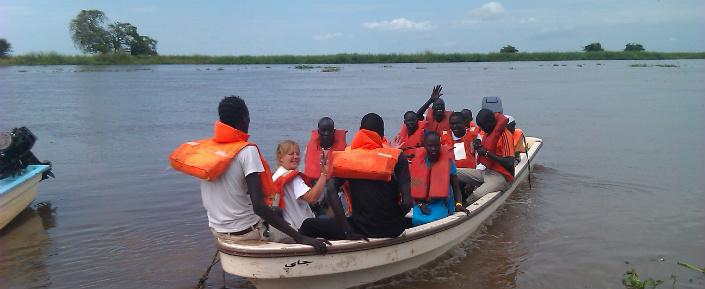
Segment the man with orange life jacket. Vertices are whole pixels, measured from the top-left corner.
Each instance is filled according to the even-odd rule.
[[[471,130],[471,132],[477,132],[475,133],[479,135],[480,129],[473,121],[472,112],[470,109],[464,109],[460,111],[465,119],[465,127]]]
[[[345,151],[333,152],[333,165],[332,174],[333,180],[328,182],[327,188],[328,200],[336,219],[324,218],[308,219],[304,221],[299,231],[307,236],[334,239],[344,239],[355,240],[369,237],[380,238],[389,238],[398,236],[403,232],[406,226],[405,214],[409,211],[412,205],[408,161],[399,149],[383,146],[384,130],[384,122],[378,114],[370,113],[362,118],[360,129],[356,134],[350,146]],[[340,201],[336,196],[339,188],[346,180],[349,184],[351,201],[353,209],[350,217],[345,218]]]
[[[455,112],[450,116],[450,121],[454,151],[455,161],[458,168],[467,168],[474,169],[476,166],[475,152],[472,145],[477,136],[478,131],[474,129],[470,129],[466,128],[463,115],[459,112]]]
[[[309,186],[313,186],[320,173],[321,159],[326,159],[329,163],[328,153],[331,151],[341,151],[345,149],[346,145],[346,135],[347,131],[339,129],[335,129],[334,121],[329,117],[323,117],[318,122],[317,130],[312,130],[311,137],[306,148],[305,163],[304,174],[307,180],[306,181]]]
[[[309,187],[304,181],[301,174],[297,169],[300,162],[300,149],[298,144],[292,140],[283,140],[277,147],[276,154],[278,167],[272,176],[274,184],[278,191],[282,193],[282,197],[286,205],[282,208],[284,220],[288,222],[292,227],[298,230],[305,219],[316,217],[309,205],[317,203],[322,200],[323,192],[327,178],[327,168],[323,163],[321,165],[319,178],[313,187]]]
[[[399,147],[407,157],[413,156],[416,149],[423,146],[424,122],[418,120],[418,115],[412,111],[407,111],[404,115],[404,121],[398,134],[394,139],[394,143],[398,145]]]
[[[521,129],[516,128],[516,122],[512,116],[507,116],[508,120],[507,128],[512,134],[513,138],[513,142],[515,153],[515,165],[521,161],[521,153],[526,153],[525,137]]]
[[[450,118],[452,144],[455,162],[458,169],[476,169],[476,153],[473,147],[473,141],[477,138],[478,130],[480,129],[471,128],[467,128],[465,124],[465,119],[462,113],[458,112],[454,112]],[[469,196],[474,188],[473,186],[464,182],[460,182],[461,191],[464,197]]]
[[[201,193],[203,205],[206,209],[210,227],[217,238],[236,240],[251,240],[284,241],[289,237],[298,243],[312,246],[320,253],[326,253],[326,242],[302,235],[292,228],[269,205],[280,206],[285,205],[282,201],[276,202],[276,193],[271,177],[269,167],[256,146],[248,141],[248,133],[250,118],[248,109],[244,101],[235,95],[223,99],[218,105],[219,119],[215,124],[215,134],[213,138],[190,142],[181,145],[169,156],[173,168],[201,179]]]
[[[305,164],[303,176],[305,181],[308,186],[315,186],[320,173],[321,160],[325,160],[326,165],[330,165],[330,160],[329,155],[331,151],[341,151],[345,149],[346,145],[346,135],[347,131],[340,129],[335,129],[334,121],[329,117],[323,117],[318,122],[316,130],[312,130],[310,139],[306,146]],[[310,204],[317,216],[326,215],[327,202],[324,200],[320,203]],[[326,196],[324,193],[324,199]]]
[[[437,131],[441,137],[448,134],[450,130],[449,119],[451,112],[445,110],[445,102],[440,98],[443,94],[441,93],[442,87],[438,85],[433,88],[431,96],[428,101],[416,112],[420,119],[424,120],[424,127],[426,131]],[[425,111],[425,117],[423,115]]]
[[[424,136],[424,147],[418,149],[410,164],[411,186],[411,195],[415,202],[412,211],[412,225],[417,226],[447,217],[455,212],[466,211],[462,203],[458,180],[456,176],[456,167],[451,146],[442,146],[439,134],[432,130]]]
[[[477,125],[486,133],[481,140],[474,140],[474,148],[478,155],[478,163],[483,165],[485,169],[458,169],[458,177],[460,181],[464,182],[477,187],[472,194],[473,200],[481,197],[488,193],[506,189],[508,183],[514,179],[514,150],[511,133],[506,128],[508,121],[506,117],[501,113],[494,113],[487,109],[481,109],[477,115]]]

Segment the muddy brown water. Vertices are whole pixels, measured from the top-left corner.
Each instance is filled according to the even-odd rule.
[[[169,169],[167,154],[181,142],[210,135],[218,101],[227,94],[243,95],[251,109],[253,138],[272,161],[276,142],[289,137],[303,144],[320,116],[331,115],[340,127],[355,131],[363,114],[375,111],[385,118],[387,136],[397,133],[404,111],[417,108],[428,96],[433,84],[443,84],[446,103],[450,109],[470,108],[476,113],[482,96],[501,96],[507,114],[513,115],[527,134],[545,139],[545,144],[537,159],[531,189],[524,183],[480,232],[433,263],[420,269],[367,286],[373,288],[621,288],[622,273],[634,267],[641,276],[665,280],[670,289],[670,275],[676,275],[676,288],[705,288],[705,276],[677,265],[678,260],[705,266],[705,64],[702,60],[672,61],[597,61],[439,64],[343,65],[339,72],[323,73],[320,69],[298,70],[286,65],[254,66],[64,66],[0,67],[0,130],[26,125],[40,138],[33,151],[42,159],[52,160],[57,178],[40,183],[40,194],[32,206],[0,232],[0,288],[192,288],[208,264],[214,250],[196,180]],[[251,288],[249,281],[227,275],[228,288]],[[207,283],[211,289],[223,285],[218,267]],[[634,63],[675,64],[680,67],[629,67]],[[35,209],[41,201],[50,205]]]

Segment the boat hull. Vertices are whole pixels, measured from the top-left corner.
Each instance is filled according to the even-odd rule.
[[[404,235],[393,239],[376,239],[366,244],[362,241],[333,241],[328,254],[323,255],[296,253],[296,249],[307,248],[296,244],[277,247],[271,243],[258,246],[256,240],[248,247],[256,249],[247,251],[242,244],[229,245],[218,240],[222,265],[224,270],[231,274],[248,278],[258,289],[296,288],[307,289],[330,288],[347,288],[375,282],[419,267],[434,260],[472,235],[504,202],[528,175],[528,160],[523,160],[517,167],[516,179],[506,191],[487,194],[469,206],[470,216],[461,213],[427,224],[407,229]],[[540,139],[532,139],[533,146],[529,150],[529,159],[533,158],[542,144]],[[431,230],[433,234],[423,234]],[[268,247],[261,250],[257,247]]]
[[[37,190],[38,184],[41,179],[42,175],[41,173],[48,169],[48,166],[29,166],[31,167],[27,173],[28,175],[23,175],[13,178],[13,180],[3,180],[7,186],[0,195],[0,229],[4,228],[9,223],[35,199],[37,195]]]

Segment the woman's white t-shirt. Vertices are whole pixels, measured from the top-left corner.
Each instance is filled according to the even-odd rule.
[[[291,226],[298,230],[305,219],[311,218],[315,218],[315,215],[310,208],[309,203],[299,197],[303,196],[303,195],[310,190],[301,177],[297,175],[294,179],[284,186],[284,200],[283,217]],[[273,175],[273,181],[289,171],[280,166]]]

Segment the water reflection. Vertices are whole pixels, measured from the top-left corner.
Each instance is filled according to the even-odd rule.
[[[29,207],[20,213],[16,218],[0,231],[0,276],[14,276],[0,283],[0,287],[11,288],[47,288],[50,284],[49,276],[45,264],[45,258],[48,254],[51,241],[46,230],[56,226],[55,210],[50,203],[39,203],[33,207]]]

